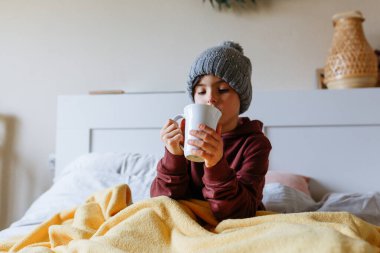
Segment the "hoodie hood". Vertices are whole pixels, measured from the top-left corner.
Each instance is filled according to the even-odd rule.
[[[252,134],[255,135],[255,134],[264,135],[262,130],[263,128],[263,124],[261,121],[257,120],[251,120],[247,117],[241,117],[240,119],[239,117],[238,125],[235,129],[230,131],[223,134],[222,133],[222,138],[227,138],[234,137],[242,135]]]

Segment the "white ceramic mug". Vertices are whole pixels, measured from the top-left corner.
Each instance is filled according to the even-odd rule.
[[[188,140],[193,139],[199,139],[189,134],[191,130],[198,130],[200,124],[204,124],[213,129],[216,130],[217,125],[222,114],[220,110],[215,107],[210,105],[200,104],[188,104],[184,109],[184,114],[178,115],[172,119],[176,121],[183,118],[186,120],[185,129],[185,136],[183,151],[184,149],[184,155],[188,160],[196,162],[204,162],[203,158],[191,154],[191,149],[197,149],[197,147],[188,144]]]

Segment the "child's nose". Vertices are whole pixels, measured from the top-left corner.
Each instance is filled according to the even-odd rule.
[[[208,105],[215,105],[217,102],[217,98],[216,100],[215,96],[210,96],[207,102]]]

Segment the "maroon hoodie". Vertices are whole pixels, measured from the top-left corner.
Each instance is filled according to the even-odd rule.
[[[269,141],[264,135],[262,131],[263,124],[257,120],[250,121],[250,118],[239,118],[239,124],[234,130],[222,134],[222,138],[224,143],[224,154],[221,160],[214,166],[210,168],[205,168],[204,163],[189,162],[184,156],[173,155],[167,150],[165,150],[165,155],[159,162],[157,166],[157,175],[151,186],[151,197],[164,195],[176,199],[185,199],[194,198],[208,201],[212,211],[216,218],[220,220],[231,218],[245,218],[255,216],[257,210],[263,209],[264,207],[261,201],[265,178],[268,168],[268,157],[271,149],[271,145]]]

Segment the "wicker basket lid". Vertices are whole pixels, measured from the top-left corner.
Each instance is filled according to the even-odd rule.
[[[332,19],[334,24],[340,19],[347,18],[357,18],[362,20],[363,21],[365,20],[361,12],[359,11],[350,11],[346,12],[338,13],[334,15],[333,15]]]

